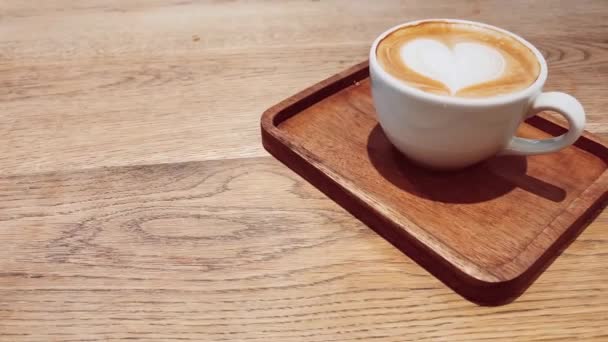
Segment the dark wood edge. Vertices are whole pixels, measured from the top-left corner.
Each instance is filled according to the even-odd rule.
[[[606,170],[590,185],[564,210],[535,237],[527,248],[510,261],[493,267],[494,273],[511,274],[507,280],[529,277],[536,268],[540,271],[530,280],[531,284],[541,272],[550,265],[555,258],[561,254],[575,239],[602,211],[608,203],[608,170]],[[548,238],[545,234],[556,222],[568,227],[560,236],[552,237],[553,242],[542,254],[527,256],[536,261],[523,272],[517,273],[510,271],[510,266],[516,263],[529,253],[537,239]],[[597,157],[608,165],[608,148],[599,138],[586,130],[583,135],[573,144],[578,148]],[[554,136],[563,134],[568,131],[562,124],[547,115],[541,114],[526,120],[527,123]]]
[[[335,180],[315,167],[301,155],[293,150],[291,144],[278,127],[284,121],[317,102],[369,76],[367,61],[354,66],[307,89],[283,101],[264,112],[261,122],[262,141],[266,150],[364,223],[460,295],[476,303],[483,305],[501,305],[511,302],[524,292],[532,283],[605,207],[608,200],[606,189],[608,185],[608,172],[604,172],[601,177],[584,192],[589,198],[591,205],[569,222],[569,228],[557,238],[549,248],[525,271],[505,280],[492,281],[484,280],[464,272],[449,261],[412,236],[343,187]],[[608,149],[599,139],[588,131],[574,145],[599,157],[608,165]],[[530,124],[553,135],[560,135],[568,129],[549,117],[536,116],[526,121]],[[300,151],[304,155],[308,155],[307,151]],[[565,214],[573,214],[569,209]]]
[[[262,115],[261,124],[263,130],[271,131],[275,131],[280,134],[276,129],[278,125],[301,111],[331,95],[334,94],[358,81],[365,79],[369,76],[368,61],[364,61],[342,72],[324,80],[290,97],[266,110]]]

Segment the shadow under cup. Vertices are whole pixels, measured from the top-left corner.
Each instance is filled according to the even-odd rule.
[[[454,171],[437,171],[424,168],[413,162],[402,154],[389,142],[380,126],[376,125],[368,137],[367,150],[371,163],[385,179],[401,189],[416,196],[443,203],[477,203],[491,200],[504,195],[516,188],[519,188],[554,202],[562,202],[566,196],[566,192],[561,188],[526,174],[527,168],[527,161],[525,156],[499,156],[488,159],[467,168]]]

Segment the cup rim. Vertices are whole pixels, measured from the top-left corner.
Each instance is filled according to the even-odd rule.
[[[373,68],[375,73],[379,76],[391,86],[404,93],[412,95],[431,102],[440,102],[444,104],[456,105],[477,106],[498,105],[510,103],[525,98],[529,97],[541,90],[546,80],[548,71],[546,61],[541,52],[533,45],[523,38],[512,32],[484,23],[466,20],[443,18],[433,18],[407,22],[392,27],[385,31],[376,38],[371,46],[369,59],[370,61],[370,68]],[[409,85],[390,74],[379,65],[376,52],[378,44],[388,35],[393,32],[404,27],[416,25],[426,22],[438,22],[457,23],[475,25],[497,31],[513,37],[533,52],[540,66],[539,74],[536,80],[530,85],[524,89],[512,93],[480,98],[468,98],[442,95],[426,92]]]

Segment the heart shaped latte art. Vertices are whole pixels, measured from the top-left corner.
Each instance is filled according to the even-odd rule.
[[[424,76],[443,83],[453,94],[464,88],[496,79],[502,75],[505,67],[505,60],[501,53],[489,46],[473,42],[462,42],[454,44],[451,48],[439,41],[431,39],[415,39],[405,44],[400,50],[400,54],[404,63],[414,71]]]

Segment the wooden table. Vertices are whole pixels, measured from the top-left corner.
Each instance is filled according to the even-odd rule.
[[[171,1],[51,1],[2,1],[0,9],[0,339],[7,341],[177,340],[184,341],[472,341],[490,339],[510,341],[547,340],[608,340],[608,214],[602,214],[515,303],[500,307],[479,307],[461,298],[264,151],[260,143],[259,118],[264,109],[307,86],[365,59],[372,39],[384,29],[401,22],[423,17],[453,17],[484,21],[524,35],[547,55],[550,74],[546,89],[569,91],[587,107],[588,130],[608,139],[608,4],[605,0],[572,2],[546,1],[469,1],[456,3],[438,0],[404,1]]]

